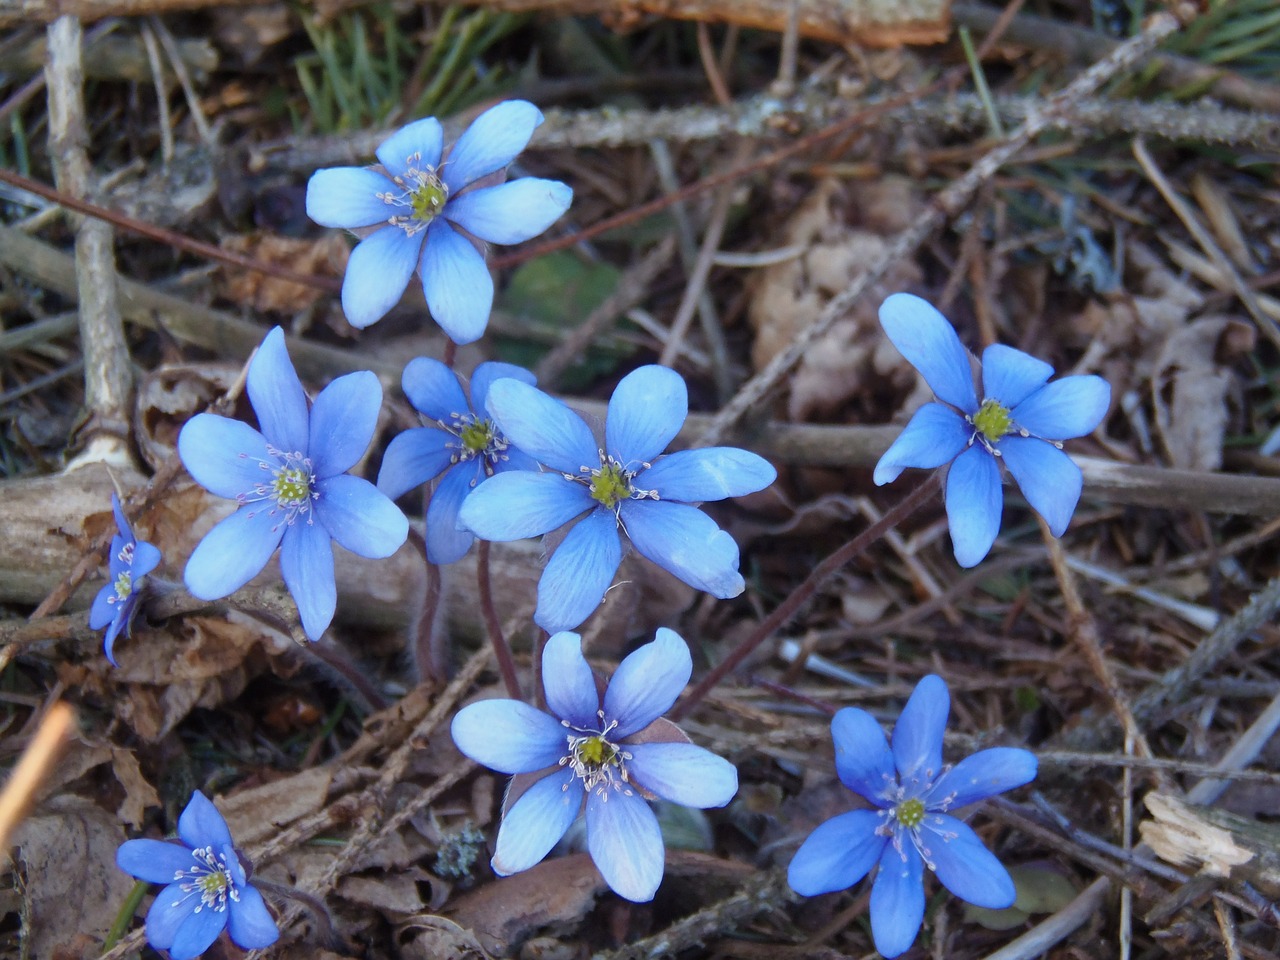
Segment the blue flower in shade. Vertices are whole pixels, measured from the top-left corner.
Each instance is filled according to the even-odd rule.
[[[352,251],[341,292],[344,311],[351,325],[362,329],[382,318],[400,299],[415,270],[419,274],[431,315],[457,344],[470,343],[484,334],[495,290],[483,257],[470,238],[497,244],[516,244],[542,233],[568,209],[573,191],[562,182],[527,177],[491,186],[474,186],[480,179],[503,170],[525,146],[544,117],[531,103],[517,100],[500,103],[478,116],[443,158],[443,131],[438,119],[428,118],[409,124],[381,144],[376,153],[382,169],[347,167],[319,170],[310,178],[306,200],[308,216],[323,226],[352,229],[375,228]]]
[[[734,539],[692,504],[755,492],[773,482],[777,471],[760,456],[735,448],[703,448],[658,457],[679,431],[687,415],[687,390],[682,377],[668,368],[652,365],[639,368],[621,379],[609,403],[603,448],[599,446],[586,423],[562,403],[518,380],[498,380],[489,391],[486,410],[514,445],[554,472],[511,471],[493,477],[466,497],[459,515],[460,522],[484,540],[508,541],[544,534],[585,513],[554,552],[540,579],[535,621],[549,632],[576,628],[598,607],[621,561],[620,527],[639,552],[690,585],[723,599],[739,595],[746,585],[738,571],[739,551]]]
[[[258,890],[248,882],[248,873],[235,848],[226,823],[216,808],[200,791],[195,791],[179,818],[177,842],[140,839],[127,841],[117,850],[116,861],[120,870],[149,883],[166,884],[147,913],[145,932],[148,942],[156,949],[168,951],[173,960],[190,960],[206,951],[225,927],[235,944],[246,950],[268,947],[278,939],[279,931]]]
[[[283,578],[298,607],[305,634],[314,641],[329,627],[337,603],[331,540],[362,557],[381,558],[392,555],[406,540],[409,523],[392,501],[368,481],[346,474],[367,451],[376,426],[383,391],[377,377],[369,370],[350,374],[332,381],[310,405],[288,355],[282,330],[277,327],[267,335],[249,366],[246,388],[262,432],[236,420],[200,413],[182,428],[177,446],[190,476],[212,493],[238,501],[239,509],[212,529],[196,547],[185,568],[185,582],[192,595],[209,601],[232,594],[261,570],[279,546]]]
[[[637,903],[651,900],[663,877],[664,847],[657,818],[645,799],[655,797],[685,806],[701,808],[725,806],[737,791],[737,773],[731,763],[690,742],[677,727],[662,717],[683,690],[693,667],[685,642],[672,630],[661,628],[654,639],[623,659],[602,696],[575,633],[561,631],[550,638],[544,650],[542,671],[549,714],[518,700],[489,699],[465,706],[452,720],[452,737],[463,754],[500,772],[516,775],[507,796],[492,863],[495,873],[505,876],[528,869],[542,860],[563,836],[585,805],[588,851],[607,884],[620,895]]]
[[[434,425],[406,430],[389,443],[378,477],[378,488],[394,499],[421,484],[443,475],[431,497],[426,518],[427,557],[434,564],[450,564],[462,558],[470,548],[475,535],[458,526],[458,512],[465,497],[483,481],[497,473],[510,470],[537,470],[537,463],[511,445],[492,420],[483,413],[490,386],[499,378],[511,378],[530,385],[537,382],[533,374],[515,365],[493,362],[481,363],[472,374],[469,402],[456,373],[438,360],[419,357],[407,364],[402,379],[403,390],[410,403]]]
[[[1016,349],[999,344],[985,348],[982,358],[982,396],[977,394],[969,355],[946,318],[922,298],[900,293],[887,297],[878,314],[889,339],[910,363],[918,369],[940,402],[923,405],[877,464],[873,477],[878,486],[895,480],[906,467],[935,468],[951,463],[946,481],[945,502],[956,560],[962,567],[973,567],[987,555],[999,530],[1003,504],[999,461],[1004,463],[1029,503],[1045,520],[1055,538],[1064,534],[1083,489],[1081,469],[1062,451],[1061,441],[1086,435],[1098,426],[1109,408],[1110,386],[1098,376],[1069,376],[1050,383],[1053,367]]]
[[[946,812],[1030,782],[1038,770],[1035,755],[1014,747],[982,750],[951,768],[942,763],[943,736],[949,709],[949,690],[941,678],[930,674],[919,682],[895,726],[891,749],[873,716],[858,708],[842,708],[831,721],[839,780],[877,808],[853,810],[824,822],[804,841],[789,865],[788,880],[793,890],[808,897],[849,888],[879,864],[870,899],[871,925],[876,949],[887,958],[905,952],[915,940],[924,916],[923,867],[928,866],[951,893],[977,906],[1005,909],[1015,901],[1015,887],[1008,873],[966,824]]]
[[[141,592],[144,577],[158,565],[161,559],[161,552],[153,544],[137,540],[122,509],[117,496],[112,493],[112,507],[118,531],[112,540],[109,561],[109,582],[100,589],[90,610],[89,623],[92,630],[107,628],[104,640],[104,653],[113,666],[117,665],[113,655],[114,642],[122,630],[128,636]]]

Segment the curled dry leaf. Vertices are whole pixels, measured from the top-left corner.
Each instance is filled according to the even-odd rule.
[[[296,272],[338,278],[343,277],[350,249],[342,233],[330,231],[315,239],[290,238],[267,233],[226,238],[221,245],[226,249],[252,257],[265,263],[285,267]],[[325,291],[262,273],[230,268],[226,274],[222,292],[238,305],[257,312],[273,312],[292,315],[315,304],[328,295]]]

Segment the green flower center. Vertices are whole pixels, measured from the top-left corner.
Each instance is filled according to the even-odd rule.
[[[910,799],[899,804],[894,808],[893,815],[901,826],[908,829],[913,829],[919,826],[924,819],[925,805],[920,799]]]
[[[495,440],[495,429],[491,420],[476,420],[462,427],[459,437],[468,456],[472,457],[484,453]]]
[[[629,475],[616,462],[608,461],[597,470],[593,470],[590,482],[590,496],[608,509],[614,509],[621,501],[631,498],[632,492]]]
[[[229,878],[226,872],[222,870],[216,870],[200,877],[196,882],[201,892],[202,899],[207,903],[211,904],[224,898],[229,885]]]
[[[309,470],[297,467],[285,467],[278,472],[273,483],[274,499],[283,507],[294,507],[308,502],[311,494],[311,475]]]
[[[1010,410],[994,399],[985,399],[979,409],[969,420],[987,442],[994,443],[1010,432],[1014,428]]]
[[[122,602],[130,596],[133,590],[132,575],[127,571],[123,571],[117,577],[114,583],[114,588],[117,601]]]
[[[411,193],[410,202],[413,218],[422,223],[428,223],[438,215],[444,207],[448,198],[448,189],[441,179],[433,173],[421,172],[418,185]]]
[[[598,770],[606,766],[617,766],[620,761],[620,750],[602,736],[593,736],[580,739],[572,745],[570,749],[575,765],[581,765],[589,770]]]

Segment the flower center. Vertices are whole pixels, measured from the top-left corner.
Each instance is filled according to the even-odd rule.
[[[282,512],[285,523],[291,525],[304,515],[308,523],[314,522],[310,507],[313,500],[319,500],[319,494],[315,487],[316,478],[309,458],[298,452],[286,453],[268,445],[269,459],[259,460],[258,468],[271,474],[271,480],[257,483],[249,492],[240,495],[235,499],[242,504],[259,501],[269,503],[272,514]]]
[[[492,475],[497,464],[508,459],[507,449],[511,445],[492,420],[479,417],[472,413],[450,413],[450,422],[436,421],[437,426],[456,437],[458,442],[450,444],[453,451],[451,458],[452,463],[466,462],[478,458],[484,458],[483,466],[487,475]]]
[[[924,818],[925,810],[925,804],[919,799],[911,799],[898,804],[893,811],[893,815],[901,826],[907,829],[913,830],[921,824]]]
[[[272,485],[275,499],[281,507],[292,508],[309,501],[311,492],[310,485],[313,478],[309,472],[299,467],[287,465],[278,470]]]
[[[430,222],[443,208],[448,198],[448,187],[433,173],[422,176],[418,186],[411,194],[411,205],[414,217],[425,224]]]
[[[174,878],[184,893],[198,895],[201,902],[195,909],[197,913],[206,907],[220,912],[226,910],[227,900],[239,901],[239,892],[233,881],[225,854],[215,854],[211,845],[191,851],[196,863],[185,871],[178,871]]]
[[[609,739],[609,734],[617,726],[616,721],[608,724],[600,731],[583,730],[572,726],[568,721],[562,720],[562,725],[568,728],[566,755],[560,759],[560,765],[568,765],[582,782],[588,792],[600,788],[600,796],[607,798],[608,790],[617,787],[628,781],[625,761],[630,760],[632,755]],[[597,714],[603,723],[603,710]]]
[[[474,456],[486,451],[495,439],[495,429],[492,421],[475,419],[461,429],[460,438],[464,448],[470,456]]]
[[[620,502],[629,498],[632,493],[631,476],[610,456],[599,469],[592,470],[589,484],[591,497],[608,509],[614,509]]]
[[[121,603],[127,600],[133,592],[132,574],[128,571],[122,571],[117,577],[114,583],[115,597],[108,597],[108,603]]]
[[[436,168],[421,165],[421,154],[415,153],[406,159],[406,169],[403,175],[392,178],[401,191],[388,191],[377,193],[375,197],[390,206],[401,208],[408,212],[394,214],[388,218],[388,223],[401,228],[409,236],[414,236],[428,226],[445,208],[449,193],[448,187],[438,175]]]
[[[967,419],[978,431],[988,445],[993,444],[1010,432],[1014,428],[1010,410],[994,399],[985,399],[977,412]]]

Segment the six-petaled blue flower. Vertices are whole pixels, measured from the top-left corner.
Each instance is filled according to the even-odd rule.
[[[189,592],[206,601],[225,597],[242,586],[263,568],[279,545],[283,578],[297,605],[307,637],[316,641],[332,621],[337,601],[331,540],[365,558],[389,557],[407,540],[408,521],[392,501],[368,481],[346,474],[367,450],[375,430],[382,397],[381,386],[373,372],[363,371],[339,377],[322,390],[311,407],[286,350],[283,332],[275,327],[264,340],[248,369],[247,391],[262,430],[256,430],[242,422],[210,414],[199,414],[182,427],[177,448],[190,475],[213,494],[237,500],[240,509],[213,528],[195,548],[184,571]]]
[[[964,568],[978,564],[988,553],[998,532],[1003,508],[999,462],[1003,461],[1030,505],[1044,518],[1055,538],[1065,532],[1083,489],[1081,469],[1061,450],[1061,441],[1087,435],[1103,420],[1110,402],[1110,386],[1098,376],[1071,376],[1049,383],[1053,367],[1004,344],[988,346],[982,356],[982,399],[977,394],[969,356],[948,320],[922,298],[900,293],[889,296],[880,308],[880,321],[889,338],[908,361],[918,369],[940,402],[921,407],[876,466],[873,478],[877,484],[889,483],[907,467],[934,468],[951,463],[946,480],[945,503],[956,560]]]
[[[1009,874],[967,825],[947,812],[1032,781],[1038,765],[1032,753],[1012,747],[982,750],[951,768],[943,767],[942,748],[950,697],[943,679],[930,675],[920,680],[893,730],[891,748],[875,718],[858,708],[842,708],[831,721],[837,773],[842,783],[876,807],[844,813],[820,825],[803,843],[789,865],[788,880],[793,890],[808,897],[849,888],[878,865],[870,900],[871,924],[876,949],[885,957],[895,957],[912,946],[924,916],[923,868],[928,866],[951,893],[978,906],[1000,909],[1013,905],[1016,892]]]
[[[551,470],[547,472],[512,471],[493,477],[468,496],[459,513],[460,522],[484,540],[508,541],[544,534],[585,513],[554,552],[540,579],[535,621],[549,632],[574,629],[599,605],[621,561],[620,527],[639,552],[692,586],[722,599],[737,596],[744,588],[736,541],[692,504],[748,494],[768,486],[777,477],[774,468],[760,456],[735,448],[703,448],[658,457],[679,431],[687,415],[687,389],[681,376],[668,368],[652,365],[639,368],[621,379],[609,403],[603,447],[599,446],[586,423],[566,406],[526,383],[508,379],[493,383],[486,408],[504,434],[521,450]]]
[[[484,411],[490,386],[500,378],[512,378],[531,385],[537,381],[531,372],[510,364],[491,362],[479,364],[471,377],[469,402],[456,373],[439,361],[422,357],[411,360],[403,372],[402,387],[410,403],[433,424],[404,431],[393,439],[386,452],[378,477],[378,487],[392,499],[443,474],[432,495],[426,518],[427,557],[434,564],[448,564],[457,561],[469,551],[475,535],[458,526],[458,512],[465,497],[483,481],[497,473],[510,470],[537,470],[537,463],[513,446]]]
[[[431,315],[457,344],[471,343],[483,334],[493,301],[493,283],[483,258],[471,239],[500,244],[519,243],[543,232],[567,210],[573,191],[561,182],[529,177],[490,186],[476,182],[504,169],[526,145],[543,115],[528,101],[505,101],[484,112],[471,124],[444,158],[442,125],[433,117],[411,123],[383,142],[376,152],[382,169],[345,167],[316,171],[307,186],[307,214],[320,225],[350,229],[375,228],[352,251],[342,289],[343,310],[351,324],[362,329],[382,318],[399,300],[415,270],[419,274]]]
[[[258,890],[249,883],[246,870],[234,845],[226,823],[216,808],[200,791],[195,791],[179,818],[177,842],[141,839],[127,841],[117,850],[116,863],[121,870],[145,882],[165,884],[147,913],[145,932],[148,942],[156,949],[168,951],[173,960],[189,960],[203,954],[225,928],[234,942],[245,950],[263,948],[275,942],[280,934]]]
[[[528,869],[542,860],[569,828],[585,804],[588,851],[608,885],[621,896],[639,902],[651,900],[663,877],[664,847],[657,819],[645,798],[652,796],[694,808],[725,806],[737,791],[737,770],[727,761],[689,742],[675,725],[661,718],[685,687],[693,667],[686,645],[678,635],[664,627],[655,638],[622,660],[602,696],[575,633],[554,634],[544,648],[542,671],[549,714],[517,700],[485,700],[465,706],[451,723],[454,741],[465,755],[500,772],[518,775],[512,785],[492,861],[494,872],[504,876]]]
[[[153,544],[137,540],[115,494],[112,493],[112,507],[118,531],[112,540],[108,561],[109,569],[109,582],[100,589],[90,610],[89,623],[92,630],[107,628],[104,640],[104,653],[113,666],[117,665],[113,653],[114,642],[122,631],[128,636],[141,592],[144,577],[158,565],[161,559],[161,552]]]

